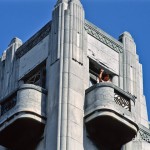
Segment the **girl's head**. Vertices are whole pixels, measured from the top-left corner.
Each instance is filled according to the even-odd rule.
[[[110,75],[104,72],[102,76],[102,80],[105,81],[111,80],[110,79]]]

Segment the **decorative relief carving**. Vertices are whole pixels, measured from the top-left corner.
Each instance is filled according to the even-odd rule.
[[[19,58],[23,56],[25,54],[36,45],[50,33],[51,27],[51,22],[48,22],[43,28],[34,35],[26,42],[20,47],[18,49],[16,53],[17,58]]]
[[[117,104],[121,106],[129,111],[131,111],[131,109],[130,100],[126,98],[125,98],[122,96],[117,92],[115,92],[114,95],[114,99],[116,103]]]
[[[145,141],[149,143],[150,143],[150,133],[147,132],[140,128],[139,131],[141,138]]]
[[[89,34],[94,37],[98,40],[100,41],[109,47],[118,52],[123,52],[123,45],[122,47],[120,42],[120,45],[105,35],[101,32],[99,32],[101,31],[95,28],[86,21],[85,24],[85,29],[87,32]]]
[[[21,57],[37,44],[49,34],[51,29],[51,22],[48,22],[43,28],[32,37],[20,47],[18,49],[16,53],[17,58],[20,58]],[[123,50],[123,45],[122,47],[120,42],[120,45],[105,35],[97,29],[95,28],[86,21],[85,24],[85,29],[88,33],[89,34],[109,47],[118,52],[122,52]]]

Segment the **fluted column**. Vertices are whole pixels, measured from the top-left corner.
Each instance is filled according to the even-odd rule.
[[[47,110],[48,113],[47,130],[46,150],[49,150],[49,147],[52,150],[83,150],[83,115],[84,93],[84,77],[83,72],[85,65],[85,61],[87,57],[86,52],[84,40],[84,11],[82,6],[79,0],[58,0],[55,6],[53,13],[51,29],[50,37],[49,60],[50,75],[49,84],[49,90]],[[57,143],[55,142],[56,140],[55,134],[57,131]],[[53,126],[53,124],[57,124],[57,126]]]

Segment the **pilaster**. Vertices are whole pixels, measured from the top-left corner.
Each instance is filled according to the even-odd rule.
[[[53,137],[57,139],[57,143],[54,145],[52,142],[48,143],[52,138],[52,136],[47,137],[46,142],[46,148],[47,150],[51,147],[52,150],[83,150],[83,116],[84,94],[84,83],[85,81],[83,72],[85,68],[86,53],[85,44],[84,21],[84,11],[82,6],[79,0],[70,0],[69,2],[66,0],[59,0],[57,3],[53,12],[52,26],[50,36],[49,67],[50,72],[49,83],[49,91],[51,90],[51,86],[55,88],[55,93],[53,89],[49,94],[48,99],[48,105],[47,109],[48,113],[48,117],[47,130],[46,129],[47,134],[52,133],[54,134],[54,129],[57,133],[57,137]],[[52,122],[57,125],[57,129],[53,127]],[[54,112],[56,114],[54,119],[53,115]],[[48,110],[50,106],[51,110]]]
[[[134,42],[134,40],[130,34],[131,33],[125,32],[120,36],[120,42],[121,40],[124,46],[123,57],[123,86],[124,90],[129,92],[130,93],[134,95],[136,95],[136,91],[134,87],[135,87],[135,81],[136,83],[135,76],[136,60],[136,46]]]
[[[136,97],[135,107],[135,111],[136,121],[140,124],[144,125],[144,126],[148,127],[148,120],[147,113],[146,103],[145,98],[143,94],[143,79],[142,70],[142,66],[139,62],[138,56],[136,53],[136,45],[130,33],[126,32],[124,32],[120,37],[120,42],[121,40],[124,46],[123,59],[123,86],[124,90],[130,93]]]
[[[16,38],[13,38],[8,46],[8,47],[4,52],[1,59],[0,64],[0,71],[1,69],[0,78],[1,79],[0,82],[1,93],[0,96],[1,98],[5,96],[15,88],[16,88],[17,84],[17,72],[18,74],[17,66],[17,62],[15,61],[16,59],[15,53],[18,48],[22,45],[22,41],[19,39],[15,37]]]

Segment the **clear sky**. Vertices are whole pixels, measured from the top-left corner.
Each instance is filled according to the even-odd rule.
[[[150,65],[150,46],[149,48],[150,42],[150,0],[82,0],[82,3],[85,10],[86,19],[90,21],[102,29],[109,34],[118,39],[119,35],[125,31],[130,32],[134,39],[136,43],[137,47],[137,52],[140,57],[140,61],[143,65],[144,83],[144,93],[146,96],[149,113],[150,117],[150,83],[149,77]],[[17,36],[24,42],[29,38],[35,33],[51,19],[51,14],[56,0],[0,0],[0,54],[6,49],[12,38]]]

